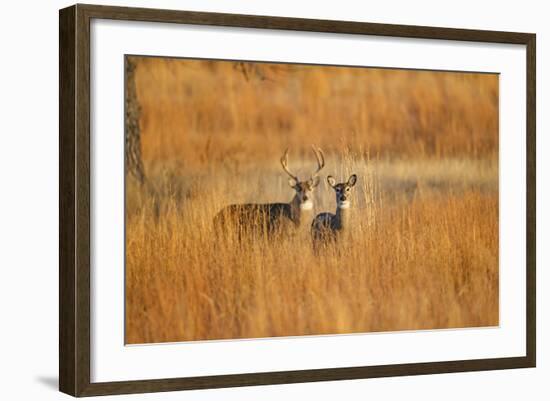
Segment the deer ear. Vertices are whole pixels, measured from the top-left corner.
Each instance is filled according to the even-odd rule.
[[[356,184],[357,178],[356,174],[354,174],[350,176],[347,183],[350,187],[352,187]]]
[[[318,177],[314,177],[309,180],[309,185],[311,189],[312,189],[318,186],[319,182],[320,182],[320,178]]]
[[[289,186],[293,188],[297,185],[297,181],[295,179],[291,178],[289,178],[288,180]]]
[[[330,186],[333,187],[335,186],[336,182],[335,178],[329,175],[327,178],[327,181]]]

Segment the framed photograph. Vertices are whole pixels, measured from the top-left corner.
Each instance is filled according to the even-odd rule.
[[[74,396],[85,396],[534,367],[536,359],[535,276],[535,34],[179,11],[76,5],[60,11],[60,390]]]

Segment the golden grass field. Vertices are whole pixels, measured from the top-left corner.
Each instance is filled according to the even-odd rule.
[[[136,64],[136,87],[141,110],[142,151],[147,181],[143,186],[126,177],[126,342],[130,344],[161,342],[490,326],[499,325],[498,214],[498,75],[288,65],[221,62],[132,57]],[[325,180],[329,173],[342,182],[353,172],[359,177],[352,199],[353,224],[350,242],[315,253],[308,238],[271,240],[260,237],[242,242],[228,235],[221,242],[211,226],[214,215],[223,207],[237,202],[288,202],[294,194],[278,161],[287,146],[290,150],[289,165],[302,179],[316,167],[310,144],[321,146],[327,158],[314,198],[315,213],[336,210],[334,193]]]

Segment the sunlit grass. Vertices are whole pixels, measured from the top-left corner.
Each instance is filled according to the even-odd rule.
[[[251,171],[232,178],[223,174],[188,176],[173,174],[155,175],[156,189],[128,186],[126,291],[127,342],[132,343],[259,337],[481,326],[498,325],[498,196],[495,190],[480,190],[478,182],[469,178],[474,167],[466,163],[462,185],[450,191],[422,184],[431,180],[431,169],[422,163],[414,169],[426,168],[426,176],[419,174],[416,189],[411,190],[409,181],[400,179],[402,173],[397,168],[390,186],[377,182],[376,163],[353,160],[343,168],[360,175],[353,205],[354,216],[351,242],[315,255],[308,239],[272,241],[261,238],[240,242],[234,237],[220,241],[213,230],[212,217],[223,206],[236,201],[250,201],[259,196],[255,188],[270,180],[274,183],[257,201],[287,201],[293,195],[282,173],[268,170]],[[333,193],[323,184],[318,190],[316,202],[318,211],[335,210]],[[243,183],[238,196],[231,196],[239,183]],[[336,159],[330,159],[326,167],[336,164]],[[381,169],[390,176],[387,165]]]

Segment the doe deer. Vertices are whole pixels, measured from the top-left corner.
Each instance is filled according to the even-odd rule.
[[[337,239],[349,231],[350,222],[351,192],[357,181],[357,174],[352,174],[346,182],[341,183],[337,183],[333,176],[327,176],[327,182],[335,190],[337,207],[335,214],[326,212],[318,214],[313,221],[311,227],[311,231],[314,247],[316,248],[320,245]]]
[[[271,236],[285,232],[298,233],[303,227],[306,234],[312,220],[313,206],[313,192],[319,183],[318,175],[325,165],[324,156],[320,148],[311,147],[317,160],[317,168],[308,179],[302,181],[288,169],[288,148],[280,160],[283,169],[290,177],[288,181],[295,194],[291,201],[287,203],[271,203],[259,204],[253,203],[229,205],[220,211],[214,218],[214,224],[216,228],[235,230],[240,239],[243,234],[254,235],[260,235],[264,234]]]

